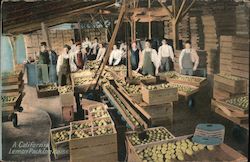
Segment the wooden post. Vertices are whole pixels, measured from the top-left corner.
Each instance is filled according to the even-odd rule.
[[[172,21],[172,28],[173,38],[173,42],[174,48],[175,50],[179,48],[179,40],[178,29],[178,25],[175,20],[174,18]]]
[[[118,20],[115,27],[114,32],[113,31],[112,36],[110,40],[109,45],[106,52],[104,57],[103,60],[102,64],[101,64],[96,72],[95,77],[97,77],[96,86],[95,84],[94,90],[97,87],[100,77],[101,76],[105,66],[108,61],[110,54],[112,50],[113,46],[115,42],[115,39],[117,35],[120,25],[121,24],[127,7],[126,8],[126,3],[127,2],[123,1],[123,4],[122,4],[118,18]],[[101,69],[99,74],[98,75],[99,69]],[[88,86],[87,90],[89,88]]]
[[[148,38],[151,39],[152,38],[151,31],[151,26],[152,28],[151,24],[152,26],[151,21],[150,19],[149,21],[149,25],[148,34],[149,34]],[[148,0],[148,8],[151,8],[151,0]],[[151,14],[149,12],[149,17],[151,17]]]
[[[133,41],[136,41],[136,21],[133,21],[134,25],[133,23],[133,32],[134,34]]]
[[[81,24],[81,20],[79,19],[78,24],[79,30],[80,40],[81,44],[83,39],[82,37]]]
[[[41,25],[42,30],[42,34],[43,38],[47,45],[50,49],[52,48],[50,42],[49,38],[48,29],[44,22],[42,22]]]

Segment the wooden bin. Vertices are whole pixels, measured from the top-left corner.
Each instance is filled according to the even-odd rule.
[[[146,88],[147,84],[143,83],[142,82],[141,94],[142,92],[142,97],[143,101],[150,105],[154,105],[166,103],[170,103],[174,101],[178,101],[178,93],[177,88],[174,88],[170,87],[162,89],[156,90],[149,90]]]
[[[172,77],[170,77],[166,80],[169,82],[185,84],[194,86],[199,87],[205,86],[207,83],[207,79],[202,77],[191,76],[183,75],[177,74],[179,75],[175,75]],[[186,78],[186,80],[184,79],[181,78]],[[190,81],[191,80],[193,81]]]
[[[216,88],[232,93],[237,94],[242,93],[246,93],[247,91],[247,80],[243,79],[235,80],[227,78],[221,75],[214,75],[214,84],[215,88]]]
[[[75,103],[75,99],[74,94],[73,92],[69,92],[65,93],[61,94],[62,93],[59,94],[62,106],[74,105],[73,104]]]
[[[117,162],[118,158],[117,149],[117,133],[113,125],[109,125],[111,126],[101,127],[98,128],[111,128],[113,129],[113,134],[103,135],[95,135],[95,129],[99,129],[97,128],[90,129],[86,129],[86,131],[91,131],[93,135],[86,138],[70,138],[69,144],[70,152],[70,161],[73,162],[79,162],[77,161],[86,162]]]
[[[70,132],[70,126],[64,126],[66,127],[61,127],[53,129],[51,129],[50,134],[51,143],[52,149],[55,159],[59,159],[65,157],[69,155],[69,139],[65,141],[59,142],[55,142],[53,138],[53,134],[57,132],[59,132],[65,130]]]
[[[151,122],[152,126],[163,126],[165,127],[172,126],[173,122],[173,103],[168,103],[157,105],[149,105],[144,102],[141,102],[139,106],[143,109],[149,114],[151,118]]]
[[[160,140],[148,143],[147,144],[133,145],[132,144],[130,141],[128,136],[131,134],[136,133],[136,131],[131,131],[126,133],[126,137],[127,151],[128,161],[131,161],[133,158],[135,151],[136,153],[136,148],[139,148],[145,146],[143,145],[149,146],[153,145],[160,144],[163,142],[171,141],[171,140],[175,139],[175,136],[165,128],[163,127],[156,127],[152,128],[149,128],[144,131],[146,131],[159,129],[162,128],[160,129],[165,129],[170,135],[171,137],[172,135],[172,138],[167,140]]]
[[[187,88],[191,88],[193,90],[189,92],[182,91],[178,89],[178,93],[179,95],[187,97],[198,92],[199,90],[199,88],[191,85],[182,84],[176,83],[169,83],[173,85],[173,86],[178,85],[183,86]]]
[[[186,154],[184,156],[184,161],[216,161],[239,162],[247,162],[247,158],[233,149],[227,145],[223,143],[223,144],[216,146],[215,147],[213,151],[208,151],[205,147],[205,149],[194,153],[194,155],[190,156]],[[146,144],[141,146],[140,146],[131,151],[128,161],[129,162],[143,162],[140,158],[136,151],[140,151],[144,149],[145,148],[155,146],[151,144]],[[167,141],[163,141],[158,144],[161,144],[178,141],[180,140],[189,138],[189,139],[194,135],[188,135],[184,136],[176,137],[175,139]]]
[[[42,88],[53,84],[49,84],[47,85],[38,85],[36,86],[37,94],[38,98],[42,98],[46,97],[57,96],[59,95],[58,89],[48,91],[44,91],[40,89]],[[55,83],[52,85],[57,85]]]
[[[79,85],[76,84],[74,79],[72,79],[72,84],[74,88],[74,92],[85,92],[90,89],[94,87],[96,83],[97,82],[95,78],[87,77],[90,79],[92,79],[91,82],[86,83]],[[87,79],[86,77],[85,79]]]

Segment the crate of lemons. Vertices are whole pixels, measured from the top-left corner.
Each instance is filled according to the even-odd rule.
[[[193,86],[184,84],[172,83],[170,83],[169,86],[172,87],[176,87],[178,90],[178,94],[184,96],[189,96],[197,92],[198,92],[199,88],[198,90],[198,87]]]
[[[192,142],[192,140],[186,136],[182,138],[178,137],[175,139],[167,141],[152,145],[144,145],[136,148],[134,158],[131,162],[134,160],[140,162],[159,162],[178,161],[190,161],[194,155],[201,151],[212,151],[214,150],[216,146],[209,145],[205,145]]]

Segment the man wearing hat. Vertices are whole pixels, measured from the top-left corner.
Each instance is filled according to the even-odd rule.
[[[69,45],[64,45],[63,52],[58,58],[57,63],[56,69],[58,77],[58,85],[61,86],[67,85],[70,84],[70,71],[69,52],[71,48]]]
[[[76,65],[78,70],[81,69],[81,70],[84,69],[84,66],[87,60],[86,52],[84,48],[83,50],[80,42],[77,42],[76,45],[76,52],[74,61]]]

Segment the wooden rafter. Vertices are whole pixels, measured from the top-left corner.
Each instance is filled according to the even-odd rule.
[[[181,6],[175,19],[176,19],[176,22],[179,22],[180,17],[183,10],[184,6],[186,2],[186,0],[183,0]]]
[[[185,16],[189,11],[196,1],[197,0],[192,0],[191,4],[187,7],[185,11],[184,10],[181,16],[182,18],[185,17]]]
[[[158,1],[162,7],[162,9],[163,7],[165,11],[166,10],[173,19],[174,16],[172,12],[171,12],[169,8],[162,3],[161,0],[158,0]]]

